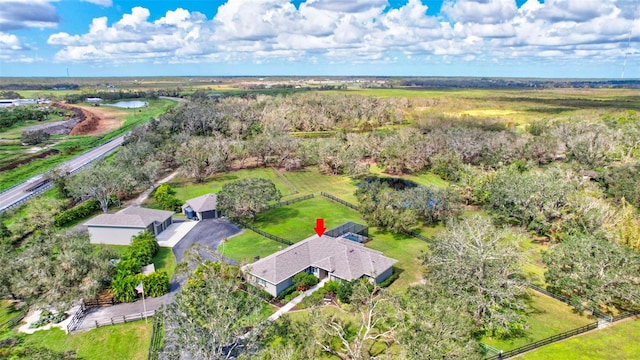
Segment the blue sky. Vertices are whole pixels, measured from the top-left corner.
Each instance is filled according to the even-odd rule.
[[[0,0],[0,76],[66,76],[68,71],[71,76],[274,75],[482,76],[598,78],[640,78],[640,0],[299,0],[187,0],[177,1],[155,0]]]

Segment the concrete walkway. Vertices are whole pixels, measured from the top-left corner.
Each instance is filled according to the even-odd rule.
[[[184,236],[192,230],[198,223],[197,221],[187,220],[185,221],[175,222],[157,236],[157,240],[160,247],[169,247],[173,248],[176,244],[182,240]]]
[[[329,278],[327,277],[314,286],[296,297],[286,304],[275,313],[270,316],[268,320],[272,321],[276,320],[284,314],[291,310],[305,298],[324,286],[325,283],[329,281]]]

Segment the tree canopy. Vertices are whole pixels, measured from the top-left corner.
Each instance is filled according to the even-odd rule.
[[[268,208],[269,201],[279,201],[282,195],[273,182],[267,179],[257,178],[248,178],[225,184],[218,195],[218,207],[225,215],[233,219],[245,219],[255,220],[256,214]]]

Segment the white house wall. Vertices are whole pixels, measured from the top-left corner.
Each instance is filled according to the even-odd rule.
[[[93,244],[100,244],[123,245],[130,245],[132,237],[140,233],[144,229],[138,228],[123,228],[107,227],[89,226],[88,229],[90,236],[90,242]]]

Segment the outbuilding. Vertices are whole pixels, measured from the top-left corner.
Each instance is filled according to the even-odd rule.
[[[207,219],[212,219],[217,218],[221,216],[220,212],[217,209],[217,198],[216,194],[210,193],[186,201],[182,208],[183,213],[187,219],[196,219],[200,220]]]
[[[172,224],[172,217],[174,213],[170,211],[159,210],[137,207],[130,207],[113,214],[102,214],[95,217],[84,223],[87,227],[90,237],[90,242],[96,244],[129,245],[133,236],[137,235],[141,232],[147,230],[157,236]]]

